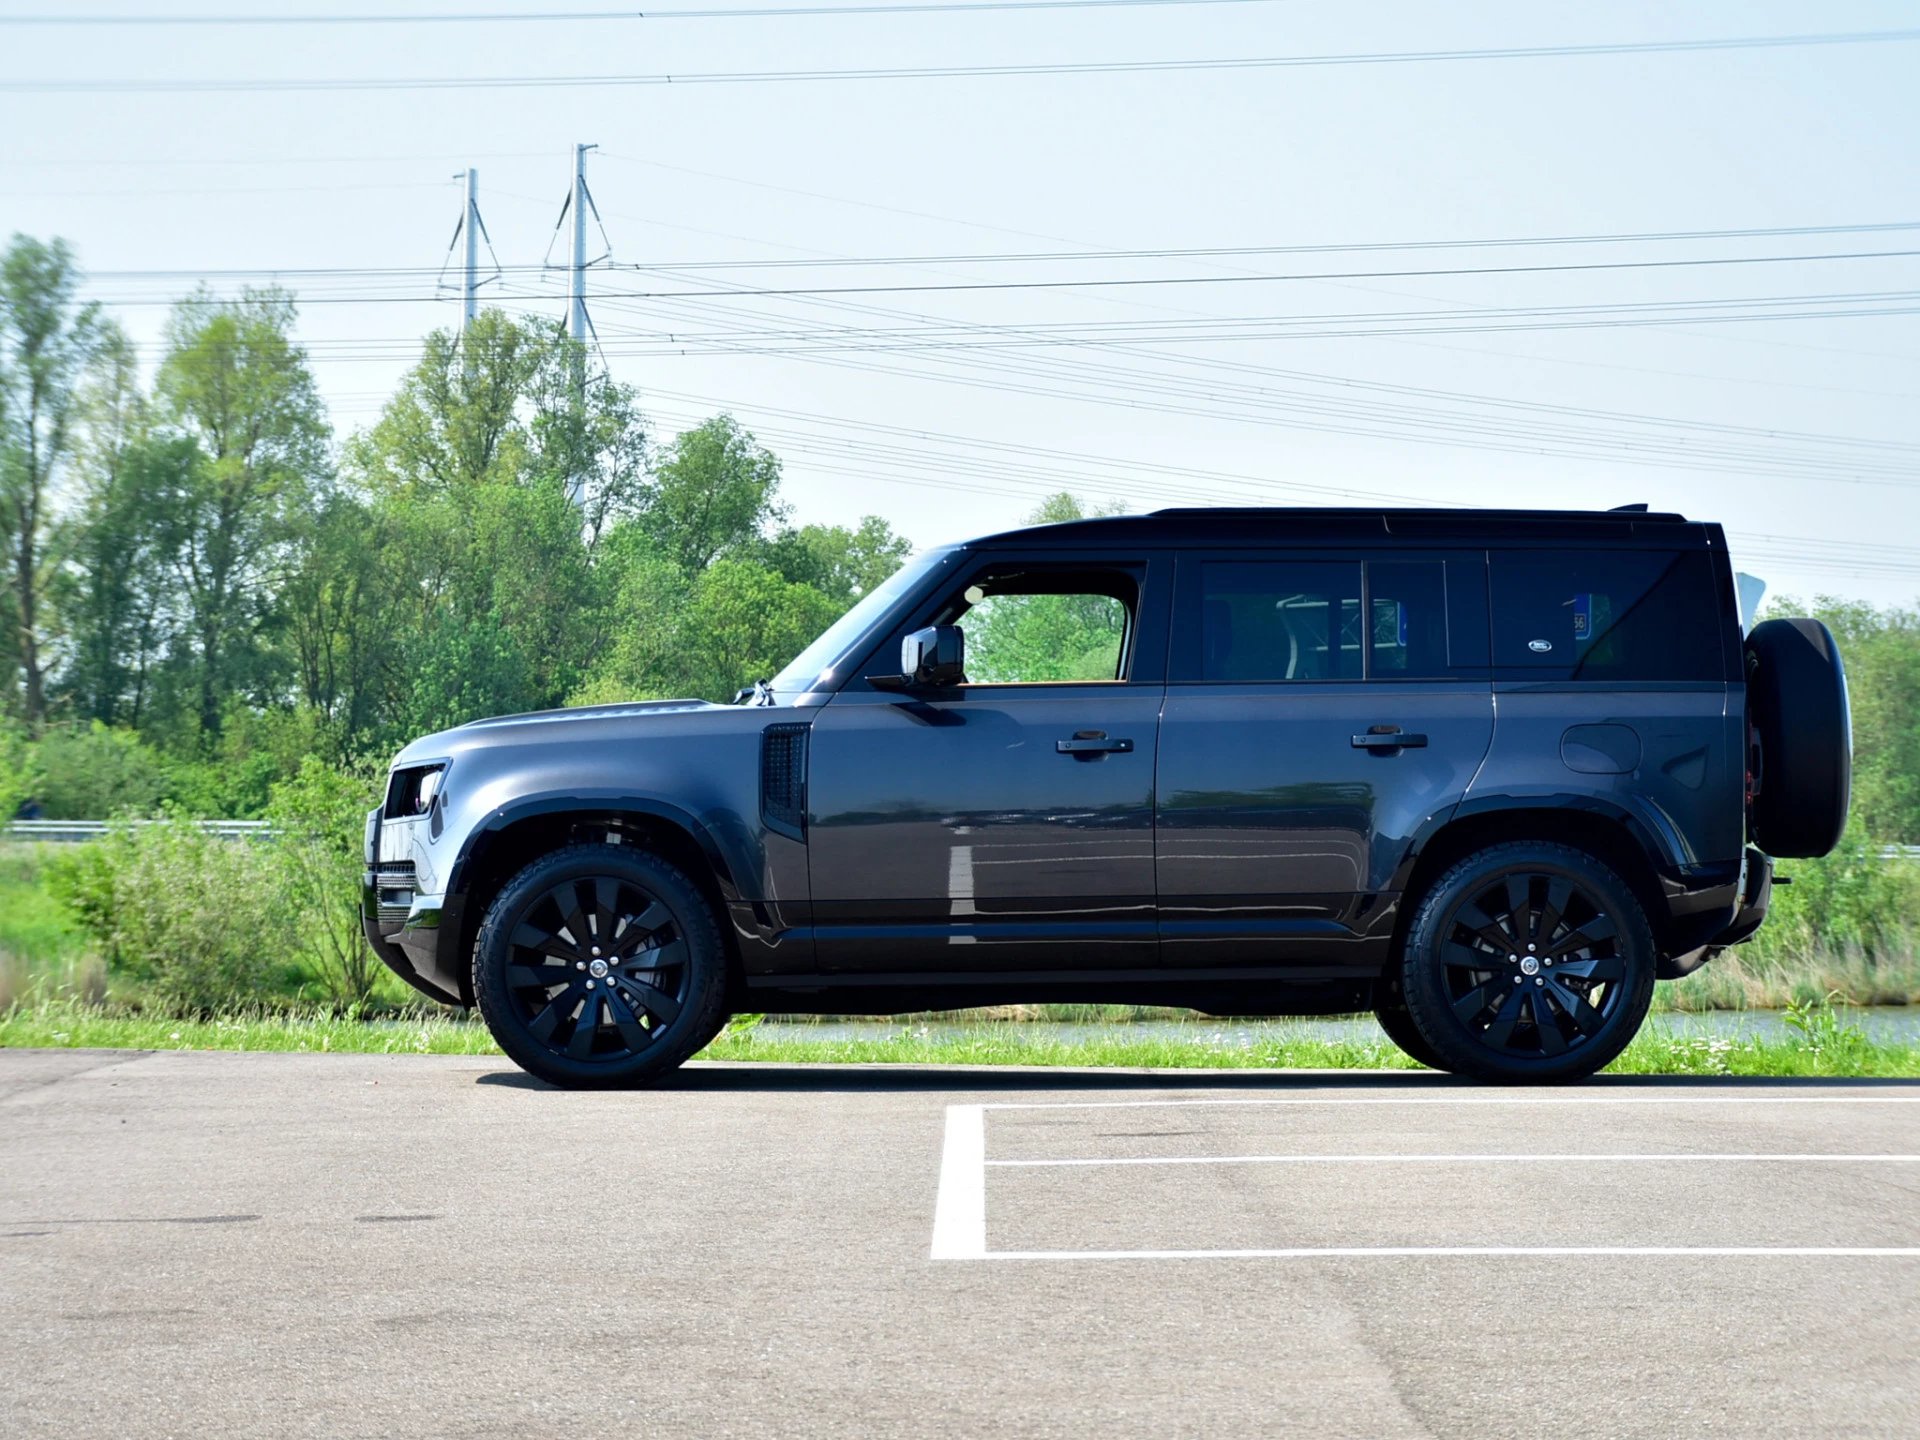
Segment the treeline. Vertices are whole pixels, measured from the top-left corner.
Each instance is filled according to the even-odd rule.
[[[409,737],[481,716],[581,702],[684,695],[721,699],[771,673],[907,555],[909,545],[877,516],[851,528],[790,525],[776,457],[724,414],[667,441],[652,435],[633,390],[591,370],[580,348],[555,329],[486,311],[465,334],[436,331],[371,428],[343,437],[333,430],[294,330],[295,299],[277,288],[181,300],[149,364],[99,307],[81,301],[76,260],[66,244],[16,236],[0,257],[0,818],[30,800],[49,816],[93,818],[172,805],[190,813],[243,817],[264,812],[271,789],[315,756],[335,767],[371,768]],[[1826,600],[1813,607],[1840,635],[1854,700],[1858,834],[1920,845],[1920,613]],[[1098,620],[1012,604],[978,622],[974,666],[1023,674],[1097,673],[1112,649]],[[1033,517],[1064,520],[1082,512],[1059,495]]]
[[[81,302],[75,257],[65,243],[14,236],[0,263],[0,815],[29,799],[56,816],[173,804],[202,813],[252,815],[309,754],[342,766],[381,756],[412,735],[492,714],[596,700],[681,695],[728,698],[740,684],[771,673],[908,554],[909,545],[878,517],[852,528],[790,525],[776,457],[725,414],[661,444],[651,433],[633,390],[593,371],[579,346],[554,329],[487,311],[464,334],[436,331],[372,427],[343,438],[333,431],[295,329],[295,298],[277,288],[183,298],[150,365],[98,306]]]

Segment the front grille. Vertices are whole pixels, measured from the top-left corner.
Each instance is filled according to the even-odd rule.
[[[411,860],[376,861],[372,868],[375,875],[383,879],[404,879],[411,881],[415,874],[415,862]]]
[[[794,838],[800,838],[804,831],[806,803],[807,738],[809,726],[802,724],[783,724],[769,727],[764,733],[761,784],[763,817],[770,828]]]

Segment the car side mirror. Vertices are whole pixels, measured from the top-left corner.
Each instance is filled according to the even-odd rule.
[[[960,627],[952,625],[934,625],[911,632],[902,641],[900,674],[896,676],[868,676],[868,682],[882,689],[900,690],[926,688],[948,688],[964,683],[964,633]]]

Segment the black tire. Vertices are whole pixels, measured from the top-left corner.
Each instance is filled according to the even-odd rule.
[[[1809,858],[1829,854],[1845,830],[1849,806],[1852,752],[1849,702],[1843,663],[1832,633],[1819,620],[1783,617],[1761,623],[1747,636],[1748,708],[1756,751],[1751,823],[1754,842],[1772,857]]]
[[[692,1049],[690,1054],[697,1055],[708,1047],[726,1027],[733,1017],[724,1007],[714,1015],[702,1032],[695,1032],[692,1038]]]
[[[1485,1080],[1549,1082],[1585,1078],[1611,1062],[1636,1034],[1650,1006],[1655,976],[1655,940],[1644,910],[1630,886],[1596,857],[1573,847],[1545,842],[1509,842],[1478,852],[1447,870],[1418,902],[1401,959],[1400,979],[1410,1019],[1448,1071]]]
[[[725,1021],[726,960],[718,925],[704,894],[681,870],[655,855],[627,846],[582,844],[543,856],[513,877],[488,909],[475,946],[473,980],[477,1004],[494,1038],[511,1059],[536,1077],[566,1088],[630,1087],[656,1082],[706,1045]]]
[[[1448,1070],[1446,1063],[1414,1023],[1406,1007],[1399,983],[1382,981],[1375,999],[1374,1012],[1380,1027],[1397,1048],[1421,1065],[1438,1070]]]

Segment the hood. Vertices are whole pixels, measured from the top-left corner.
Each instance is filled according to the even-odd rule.
[[[447,733],[456,734],[497,727],[544,724],[725,708],[709,701],[698,699],[668,699],[565,708],[485,718],[469,722]]]
[[[546,737],[550,727],[594,725],[708,711],[734,712],[738,708],[698,699],[671,699],[576,707],[484,718],[415,739],[401,750],[392,764],[396,767],[449,757],[463,750]]]

